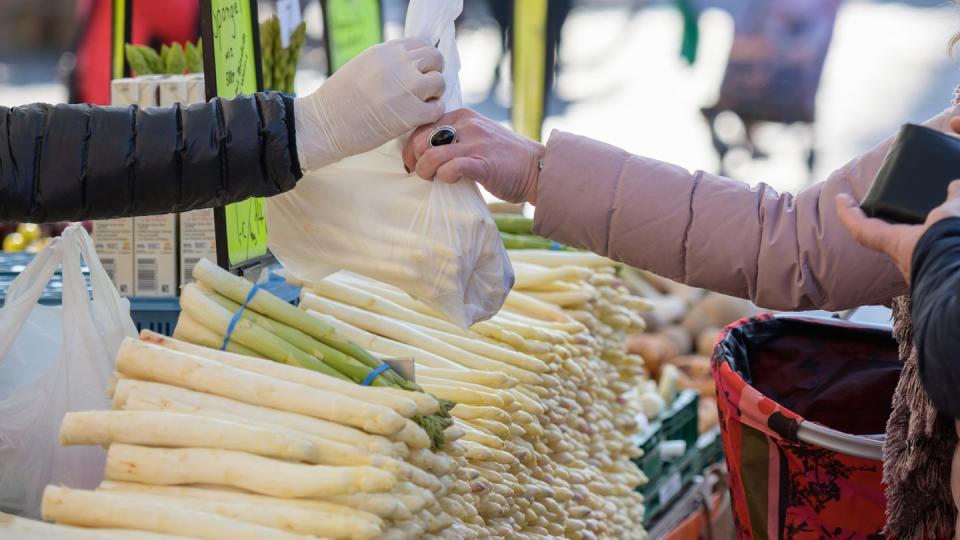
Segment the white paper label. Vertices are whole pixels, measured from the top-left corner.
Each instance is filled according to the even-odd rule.
[[[414,358],[392,358],[390,359],[385,359],[382,361],[388,365],[402,377],[408,381],[415,382],[415,362]]]
[[[277,14],[279,21],[279,27],[282,47],[290,47],[290,38],[293,32],[302,20],[302,14],[299,0],[277,0]]]
[[[677,494],[682,490],[682,478],[679,472],[675,471],[666,479],[659,489],[660,504],[666,504]]]

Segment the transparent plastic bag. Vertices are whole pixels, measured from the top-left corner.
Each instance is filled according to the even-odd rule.
[[[0,310],[0,511],[39,518],[42,490],[49,484],[94,488],[102,478],[105,455],[103,448],[88,446],[60,447],[58,435],[63,416],[68,411],[111,408],[106,394],[113,371],[115,355],[123,338],[136,335],[127,300],[120,297],[98,259],[89,236],[81,226],[73,225],[41,252],[9,287],[5,303]],[[46,285],[62,264],[63,297],[61,306],[46,306],[37,304]],[[81,271],[81,257],[89,268],[93,295],[91,300]]]
[[[475,183],[465,178],[454,184],[423,181],[404,172],[401,156],[402,139],[305,175],[293,191],[268,199],[266,205],[270,249],[293,276],[306,282],[319,280],[338,270],[348,270],[396,286],[464,327],[491,317],[499,310],[513,283],[513,272],[496,226]],[[458,75],[460,65],[454,35],[454,21],[462,9],[462,0],[411,0],[408,10],[404,35],[436,43],[445,60],[444,74],[446,90],[443,100],[447,112],[462,107]]]

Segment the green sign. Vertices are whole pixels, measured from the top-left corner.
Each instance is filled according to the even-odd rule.
[[[123,78],[125,73],[125,58],[124,47],[126,43],[131,41],[130,32],[130,19],[131,15],[130,4],[133,3],[129,0],[114,0],[112,3],[112,56],[111,79],[118,79]]]
[[[259,35],[255,0],[203,0],[201,4],[202,31],[204,46],[204,68],[208,99],[215,96],[229,98],[241,94],[253,94],[262,86],[259,62]],[[242,202],[229,205],[222,209],[222,218],[218,211],[217,235],[218,258],[221,265],[232,268],[267,255],[267,233],[263,199],[253,198]]]
[[[323,5],[323,9],[329,66],[329,72],[332,73],[369,47],[383,40],[382,20],[380,0],[326,0]]]

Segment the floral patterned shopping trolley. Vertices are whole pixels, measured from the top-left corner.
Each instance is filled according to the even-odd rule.
[[[740,539],[881,539],[886,503],[882,481],[882,437],[901,367],[896,344],[889,329],[866,327],[839,320],[764,315],[733,324],[720,335],[711,364],[717,387],[722,439],[730,474],[730,486],[737,531]]]

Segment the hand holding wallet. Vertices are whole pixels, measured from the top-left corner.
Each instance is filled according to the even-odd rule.
[[[960,179],[960,138],[926,127],[907,123],[901,129],[893,143],[868,193],[861,203],[861,207],[867,216],[894,222],[913,224],[923,223],[930,211],[941,204],[946,199],[948,186],[953,180]]]

